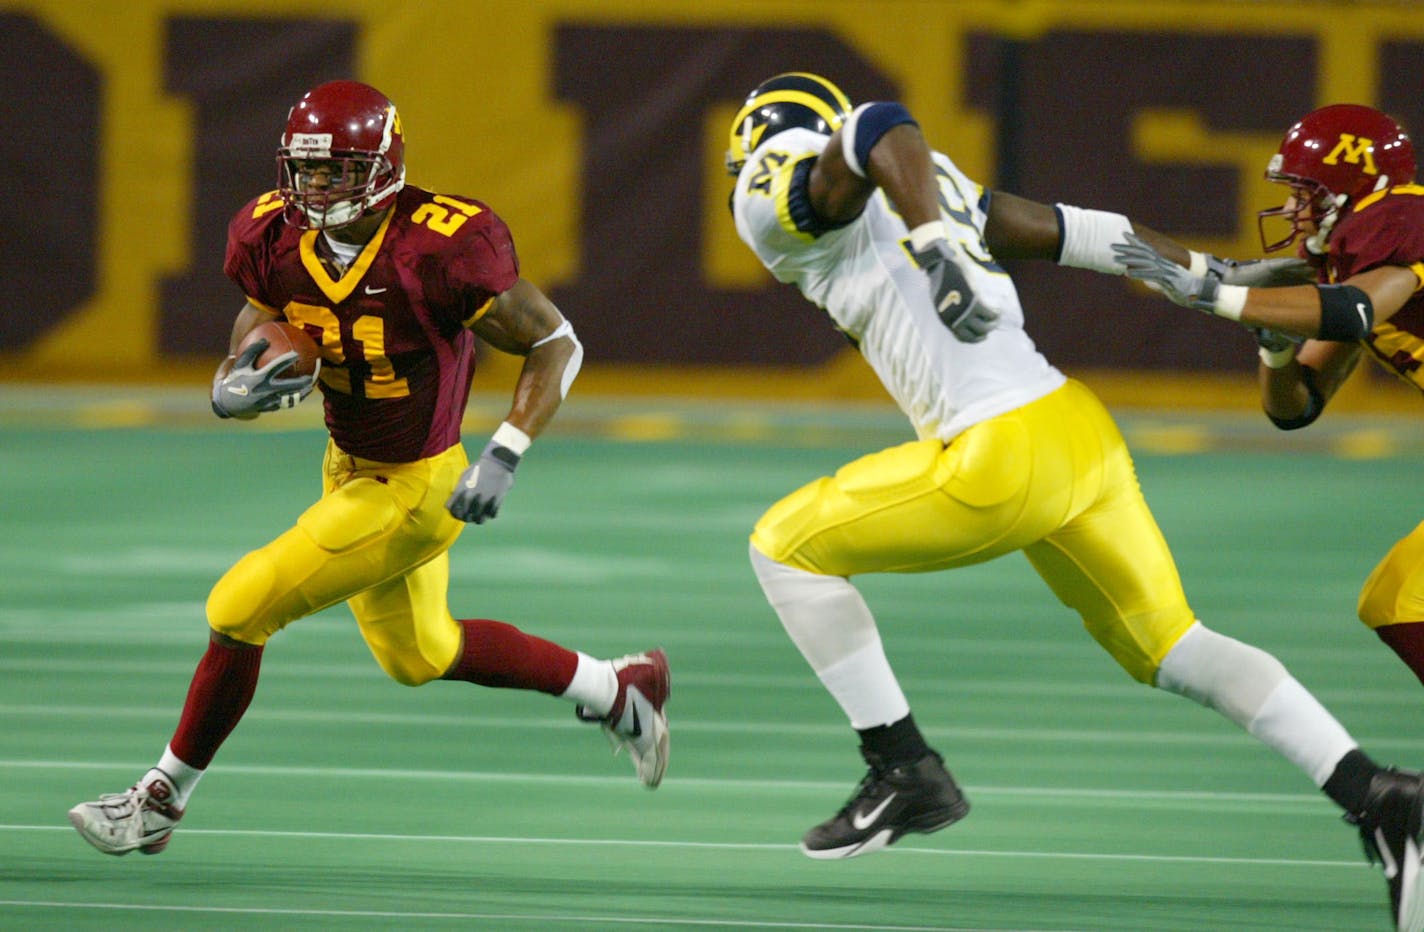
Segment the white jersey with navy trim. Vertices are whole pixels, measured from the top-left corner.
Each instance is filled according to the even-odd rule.
[[[829,138],[798,127],[764,141],[748,159],[737,180],[732,206],[738,233],[777,279],[795,285],[851,338],[915,428],[918,438],[948,441],[968,427],[1046,395],[1064,384],[1065,376],[1048,362],[1025,332],[1023,310],[1011,278],[991,257],[981,237],[986,221],[985,192],[941,153],[934,153],[945,226],[969,260],[961,263],[969,284],[979,298],[1000,312],[995,330],[983,341],[972,345],[958,341],[936,314],[928,277],[910,259],[907,228],[883,193],[877,190],[860,216],[844,227],[821,231],[806,201],[805,176]]]

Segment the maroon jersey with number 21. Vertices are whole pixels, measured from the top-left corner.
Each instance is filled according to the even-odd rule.
[[[508,227],[487,205],[469,198],[444,196],[408,185],[397,196],[393,212],[343,274],[334,275],[334,255],[321,232],[300,230],[284,221],[285,205],[274,191],[254,199],[237,213],[230,225],[224,269],[250,301],[304,328],[321,346],[323,363],[320,382],[324,398],[326,425],[337,446],[351,455],[383,462],[408,462],[437,454],[459,441],[459,430],[474,369],[474,336],[466,327],[487,311],[493,299],[518,281],[519,263]]]

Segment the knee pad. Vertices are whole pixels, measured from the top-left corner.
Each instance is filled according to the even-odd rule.
[[[247,554],[225,573],[211,591],[206,604],[206,614],[209,626],[219,633],[245,643],[260,645],[265,643],[280,626],[270,627],[270,620],[264,617],[262,609],[270,603],[277,580],[276,564],[265,550],[257,550]]]
[[[372,646],[372,652],[380,667],[392,680],[401,685],[411,687],[421,686],[440,677],[445,671],[435,669],[418,657],[412,657],[379,651]]]

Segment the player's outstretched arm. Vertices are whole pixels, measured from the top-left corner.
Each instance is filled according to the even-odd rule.
[[[514,392],[510,411],[475,462],[463,474],[445,505],[453,517],[478,524],[495,517],[514,482],[514,472],[524,453],[553,417],[581,366],[583,351],[570,323],[537,287],[523,279],[495,298],[490,309],[469,328],[493,347],[525,358]]]
[[[1400,266],[1381,266],[1356,275],[1342,283],[1264,288],[1230,284],[1210,274],[1197,274],[1170,260],[1142,238],[1127,232],[1110,250],[1127,269],[1127,274],[1154,287],[1176,303],[1239,322],[1247,326],[1300,337],[1349,342],[1361,339],[1377,324],[1396,313],[1422,285],[1414,270]]]
[[[1302,284],[1314,280],[1314,271],[1301,259],[1234,260],[1192,250],[1167,236],[1119,214],[1060,203],[1051,206],[1002,191],[992,193],[984,239],[995,256],[1002,259],[1031,258],[1052,260],[1062,265],[1119,275],[1127,274],[1126,264],[1112,251],[1115,244],[1122,242],[1127,234],[1133,234],[1163,258],[1197,276],[1208,277],[1225,284],[1260,287]]]

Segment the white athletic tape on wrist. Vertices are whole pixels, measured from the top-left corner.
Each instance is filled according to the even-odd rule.
[[[1192,275],[1200,277],[1204,277],[1209,271],[1206,254],[1194,250],[1189,251],[1190,260],[1188,268]]]
[[[1124,215],[1096,210],[1088,210],[1060,203],[1055,205],[1062,229],[1059,260],[1060,265],[1120,275],[1125,274],[1126,268],[1112,252],[1111,245],[1125,241],[1125,235],[1134,231],[1130,222]]]
[[[1239,321],[1243,312],[1249,288],[1245,286],[1220,285],[1215,299],[1212,314],[1234,321]]]
[[[1296,358],[1297,350],[1296,344],[1290,344],[1281,350],[1272,350],[1263,346],[1259,347],[1258,354],[1260,360],[1266,367],[1274,370],[1283,368]]]
[[[927,222],[918,226],[909,232],[910,241],[912,249],[917,252],[924,250],[929,244],[937,240],[948,240],[947,228],[942,220],[936,220]]]
[[[519,428],[506,421],[500,424],[492,436],[492,440],[496,443],[506,447],[516,454],[522,456],[532,443],[532,438]]]

